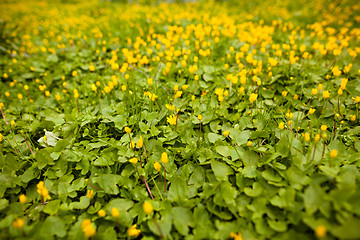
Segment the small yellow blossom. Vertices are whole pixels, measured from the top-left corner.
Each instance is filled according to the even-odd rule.
[[[223,132],[223,134],[226,138],[228,136],[230,132],[228,131],[230,130],[227,130]]]
[[[87,238],[89,238],[95,235],[96,234],[96,230],[92,224],[90,219],[86,219],[82,222],[81,226],[82,230]]]
[[[313,88],[311,92],[313,94],[311,95],[316,95],[318,93],[318,89],[314,88]]]
[[[306,141],[310,141],[310,134],[309,133],[305,133],[304,136],[304,140]]]
[[[199,114],[197,118],[198,118],[199,122],[200,121],[203,119],[202,115]]]
[[[20,229],[22,229],[25,223],[25,220],[22,218],[17,218],[12,224],[15,228]]]
[[[134,158],[129,159],[129,162],[135,164],[139,161],[138,160],[136,157],[132,157]]]
[[[327,90],[323,92],[323,97],[324,99],[329,98],[330,94],[331,93]]]
[[[73,70],[75,71],[72,71],[72,76],[75,77],[77,76],[77,71]]]
[[[284,129],[284,122],[280,122],[279,125],[279,129],[282,129],[280,130]]]
[[[130,128],[126,126],[124,129],[124,130],[126,133],[130,133],[131,131],[131,129]]]
[[[350,117],[350,121],[354,121],[353,122],[356,120],[356,116],[355,115],[351,115]]]
[[[138,148],[142,148],[143,144],[143,139],[141,135],[139,139],[137,142],[138,143],[136,143]]]
[[[321,125],[321,129],[322,131],[326,131],[327,129],[327,125]]]
[[[86,196],[90,199],[92,199],[94,195],[94,191],[92,190],[88,190]]]
[[[332,149],[334,150],[331,150],[330,155],[331,158],[335,158],[336,157],[338,153],[336,149]]]
[[[138,237],[141,232],[141,230],[136,228],[137,226],[136,224],[132,226],[128,229],[128,236],[130,237],[134,237],[134,238]]]
[[[258,94],[251,93],[249,99],[251,103],[255,102],[258,96]]]
[[[112,208],[112,216],[115,218],[119,217],[120,213],[118,209],[116,208]]]
[[[25,204],[27,202],[27,198],[25,194],[21,194],[19,197],[19,202],[23,204]]]
[[[161,164],[159,162],[155,162],[154,165],[154,169],[156,169],[158,171],[162,170],[161,169]]]
[[[315,229],[315,234],[317,238],[324,238],[326,235],[327,230],[326,229],[324,226],[321,225],[319,226]]]
[[[316,110],[317,109],[310,108],[309,110],[309,114],[313,114]]]
[[[176,125],[177,117],[176,115],[172,115],[168,117],[167,118],[167,122],[172,125]]]
[[[163,152],[161,155],[161,161],[164,165],[165,164],[167,163],[169,159],[168,160],[168,156],[167,152]]]
[[[101,217],[105,217],[106,216],[106,212],[102,209],[101,208],[98,212],[98,215]]]
[[[61,100],[61,97],[59,93],[57,93],[55,97],[56,100],[59,101]]]
[[[17,98],[21,100],[22,98],[23,100],[23,95],[21,94],[16,95],[19,97]]]
[[[246,145],[249,147],[252,146],[252,141],[248,141]]]
[[[146,201],[145,201],[143,205],[144,212],[149,215],[152,214],[153,210],[152,204],[150,202]]]

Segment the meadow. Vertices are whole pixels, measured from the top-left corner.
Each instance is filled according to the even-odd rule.
[[[220,239],[250,240],[255,239],[360,239],[360,128],[359,121],[360,91],[360,4],[356,1],[292,0],[276,1],[204,1],[185,3],[160,3],[156,1],[136,1],[129,5],[121,1],[77,0],[47,1],[0,1],[0,239]]]

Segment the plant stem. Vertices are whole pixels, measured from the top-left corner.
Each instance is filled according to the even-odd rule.
[[[152,219],[158,230],[161,238],[164,239],[164,236],[162,231],[160,227],[154,217],[152,215]]]
[[[21,134],[29,149],[33,155],[35,155],[31,148],[24,135],[23,134],[22,132]],[[47,145],[47,142],[46,143]]]

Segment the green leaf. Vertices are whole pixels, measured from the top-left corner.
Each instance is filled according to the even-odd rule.
[[[186,208],[182,207],[173,207],[171,211],[174,224],[174,225],[176,229],[181,235],[185,236],[188,234],[189,230],[189,226],[193,225],[192,224],[192,215],[190,210]]]
[[[45,166],[54,164],[54,162],[50,155],[49,150],[48,148],[44,148],[46,149],[42,149],[36,152],[35,157],[38,163],[38,167],[39,169],[43,169]]]
[[[71,207],[69,208],[80,209],[86,209],[90,204],[90,199],[88,197],[84,196],[82,196],[81,198],[80,196],[80,201],[78,202],[71,202],[69,206]]]
[[[222,180],[227,180],[227,176],[233,174],[234,171],[233,171],[231,167],[230,168],[227,164],[214,160],[215,159],[211,160],[211,168],[213,171],[217,179]]]
[[[323,205],[323,199],[324,193],[320,186],[316,184],[310,184],[310,186],[306,188],[306,189],[304,193],[304,204],[306,212],[311,215],[315,213],[322,203]]]
[[[270,227],[274,230],[278,232],[285,232],[287,229],[287,223],[283,221],[277,221],[268,219],[267,221]]]
[[[224,157],[226,157],[230,156],[230,151],[228,146],[218,146],[216,147],[215,148],[216,152],[217,152]]]
[[[225,137],[223,135],[219,135],[214,133],[208,133],[208,134],[207,136],[210,142],[213,143],[219,140],[223,140]]]
[[[123,130],[124,127],[127,126],[127,122],[126,117],[122,115],[120,115],[116,116],[113,120],[114,124],[115,122],[115,127],[119,129],[119,130]]]
[[[44,212],[50,215],[55,215],[57,213],[60,206],[60,202],[62,201],[59,200],[52,200],[54,201],[49,201],[44,207],[42,210]]]
[[[188,191],[188,187],[186,183],[183,179],[176,177],[172,179],[168,194],[168,199],[175,202],[184,201],[187,197]]]
[[[51,236],[55,235],[56,236],[62,238],[66,236],[66,227],[64,223],[59,217],[53,216],[49,216],[44,222],[43,226],[42,227],[43,234],[48,237]]]
[[[119,193],[119,189],[117,185],[121,177],[113,174],[102,174],[101,176],[92,178],[92,180],[94,183],[98,183],[102,190],[106,193],[116,195]]]
[[[260,196],[261,192],[262,194],[262,189],[261,185],[257,182],[254,182],[252,186],[252,188],[248,187],[244,188],[244,192],[247,196],[251,197],[255,197]]]

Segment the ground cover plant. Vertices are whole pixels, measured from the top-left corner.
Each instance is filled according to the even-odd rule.
[[[0,1],[0,71],[1,76],[0,89],[0,239],[263,239],[360,239],[360,139],[359,113],[360,91],[360,27],[360,5],[355,1],[284,1],[208,2],[169,4],[153,2],[126,4],[116,1]]]

